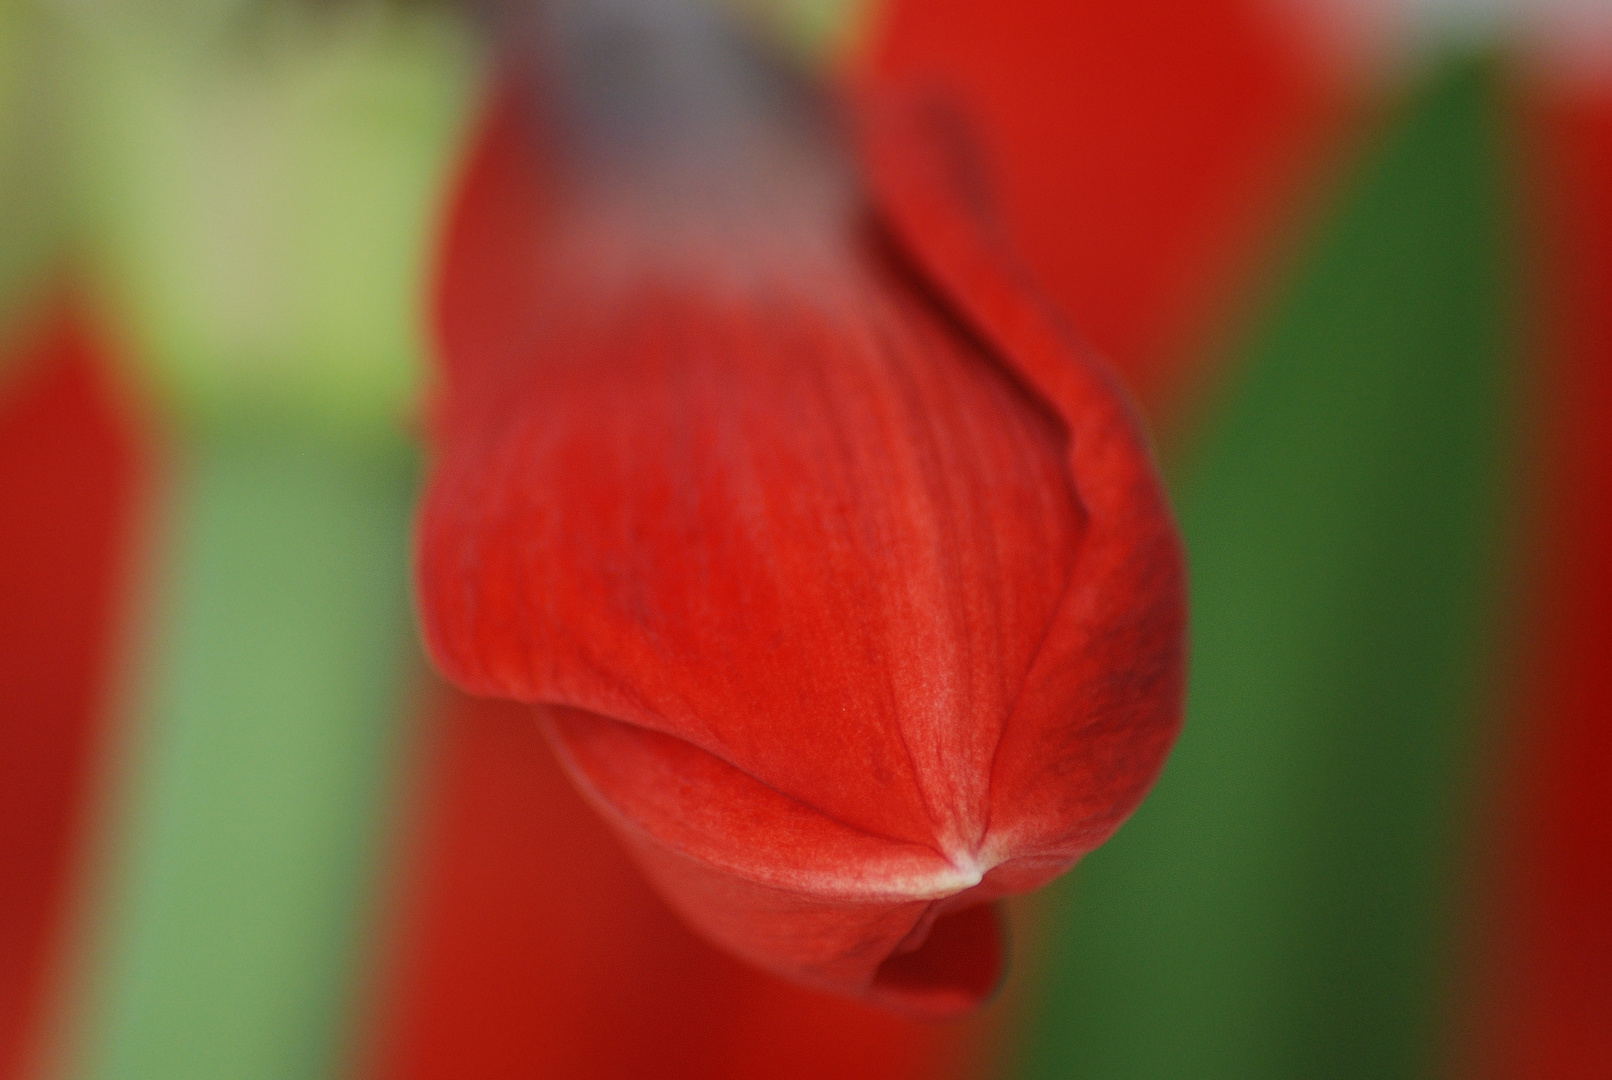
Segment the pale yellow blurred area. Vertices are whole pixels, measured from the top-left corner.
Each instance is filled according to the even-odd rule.
[[[368,435],[410,425],[428,382],[430,269],[442,210],[490,69],[490,49],[463,5],[390,0],[0,0],[0,336],[39,295],[68,279],[108,317],[134,388],[183,424],[211,427],[287,422]],[[873,16],[874,0],[718,0],[812,67],[835,67],[857,50]]]
[[[424,305],[440,209],[480,87],[482,65],[469,28],[447,7],[360,2],[337,5],[230,0],[11,0],[4,18],[21,29],[10,36],[32,65],[6,66],[9,100],[0,121],[5,147],[5,226],[27,242],[6,240],[5,293],[17,296],[25,279],[68,276],[110,312],[142,388],[185,422],[234,425],[255,417],[361,431],[394,428],[414,410],[425,369]],[[30,200],[43,210],[21,215],[13,209]]]

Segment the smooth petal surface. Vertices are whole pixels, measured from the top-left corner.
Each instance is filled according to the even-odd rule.
[[[465,185],[501,189],[535,248],[498,286],[525,303],[507,324],[462,320],[478,230],[495,229],[485,204],[458,216],[450,229],[442,311],[448,378],[441,414],[442,451],[421,518],[420,587],[427,642],[441,669],[470,691],[535,703],[566,765],[672,902],[703,933],[757,964],[807,983],[939,1014],[976,1005],[994,986],[1001,961],[996,919],[969,906],[1043,883],[1109,835],[1151,784],[1179,720],[1183,613],[1179,549],[1146,451],[1114,387],[1047,322],[933,163],[948,150],[899,106],[870,126],[869,157],[884,200],[877,212],[853,173],[813,142],[764,155],[714,189],[566,178],[520,177],[498,141],[522,138],[519,108],[504,106]]]
[[[967,167],[968,150],[943,104],[892,97],[874,107],[865,150],[881,210],[915,262],[1014,373],[1051,405],[1071,434],[1066,466],[1088,522],[1077,568],[1018,699],[993,763],[993,840],[1022,861],[1043,850],[1081,854],[1100,844],[1141,801],[1179,728],[1184,692],[1186,614],[1184,564],[1178,535],[1136,420],[1110,372],[1094,359],[993,239],[998,233],[980,212]]]

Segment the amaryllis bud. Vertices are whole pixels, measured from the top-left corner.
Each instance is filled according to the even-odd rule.
[[[419,582],[426,641],[440,669],[469,691],[531,702],[568,769],[674,907],[712,941],[786,978],[920,1012],[943,1015],[977,1005],[998,981],[1002,948],[991,900],[1043,885],[1111,835],[1153,782],[1180,722],[1185,607],[1180,547],[1146,448],[1111,379],[1074,344],[1000,252],[937,113],[876,96],[855,151],[815,100],[735,61],[732,94],[711,88],[732,53],[700,56],[696,82],[677,81],[678,59],[597,50],[625,70],[673,70],[672,85],[636,97],[632,78],[610,80],[603,100],[570,75],[550,82],[546,117],[507,101],[486,133],[450,227],[441,325],[446,371],[435,469],[421,516]]]

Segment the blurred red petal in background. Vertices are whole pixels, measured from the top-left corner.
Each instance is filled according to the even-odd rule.
[[[1501,743],[1492,908],[1481,913],[1490,935],[1475,942],[1480,981],[1462,1055],[1472,1076],[1495,1080],[1529,1077],[1582,1080],[1612,1076],[1612,86],[1547,85],[1530,88],[1528,177],[1534,201],[1540,275],[1534,296],[1541,334],[1530,480],[1521,673]]]
[[[422,821],[403,886],[406,906],[397,929],[372,1080],[518,1080],[536,1076],[802,1080],[825,1076],[887,1080],[945,1080],[973,1075],[990,1014],[944,1028],[903,1019],[864,1005],[791,986],[721,954],[694,936],[650,890],[602,821],[561,772],[529,706],[467,697],[444,687],[427,732]]]
[[[4,753],[0,755],[0,1079],[23,1075],[50,992],[91,789],[94,762],[115,671],[115,643],[131,559],[142,457],[134,426],[109,385],[98,340],[77,301],[65,296],[46,306],[43,316],[0,370],[0,687],[4,687]]]
[[[1206,374],[1190,368],[1229,307],[1244,299],[1249,277],[1273,243],[1300,223],[1294,209],[1342,127],[1346,92],[1334,69],[1315,54],[1297,24],[1265,0],[1172,0],[1166,3],[988,3],[981,0],[893,0],[871,50],[878,73],[938,83],[962,99],[980,130],[1012,238],[1043,285],[1126,380],[1153,416],[1172,411]]]

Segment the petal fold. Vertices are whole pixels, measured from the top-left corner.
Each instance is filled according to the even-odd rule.
[[[511,149],[502,165],[480,158],[450,229],[449,268],[477,249],[517,274],[500,295],[524,299],[478,328],[451,272],[443,284],[446,381],[439,454],[421,515],[419,584],[426,642],[441,670],[472,692],[533,703],[568,770],[690,924],[735,953],[794,980],[918,1012],[947,1015],[979,1004],[1001,976],[1001,941],[991,899],[1043,884],[1109,835],[1152,783],[1179,723],[1184,615],[1180,548],[1144,441],[1113,381],[1061,329],[999,248],[946,161],[953,152],[923,105],[870,102],[862,160],[818,132],[761,149],[703,189],[608,177],[520,180],[519,110],[505,109],[485,139]],[[473,206],[479,181],[496,201],[525,186],[542,211],[523,206],[519,235],[542,245],[503,253]]]

